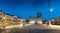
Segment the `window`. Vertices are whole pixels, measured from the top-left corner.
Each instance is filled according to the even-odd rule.
[[[13,22],[18,22],[20,21],[16,18],[14,18]]]
[[[2,16],[2,12],[0,12],[0,16]]]
[[[11,22],[11,19],[7,19],[7,21]]]
[[[1,16],[0,18],[0,22],[2,22],[3,21]]]

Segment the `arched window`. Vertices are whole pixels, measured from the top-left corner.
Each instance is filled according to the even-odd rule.
[[[12,20],[11,19],[7,19],[7,21],[11,22]]]
[[[0,22],[2,22],[3,21],[1,16],[0,18]]]
[[[18,22],[20,21],[16,18],[14,18],[13,22]]]

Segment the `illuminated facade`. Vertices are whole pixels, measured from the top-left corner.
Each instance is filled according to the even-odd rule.
[[[37,18],[35,17],[36,18],[30,17],[29,23],[32,24],[36,24],[34,23],[41,24],[42,24],[42,17],[41,13],[38,13],[37,16]]]
[[[60,25],[60,16],[58,17],[53,19],[52,22],[53,25]]]
[[[37,13],[37,23],[42,24],[42,17],[41,13]]]
[[[22,23],[22,25],[24,21],[25,23],[25,19],[23,18],[22,18],[15,16],[7,14],[4,14],[2,10],[0,10],[0,26],[3,25],[5,26],[10,25],[16,23],[14,24],[18,24]]]
[[[30,18],[29,23],[31,24],[35,24],[35,18]]]

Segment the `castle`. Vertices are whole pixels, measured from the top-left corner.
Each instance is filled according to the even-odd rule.
[[[30,16],[30,18],[29,23],[32,24],[36,24],[34,23],[38,24],[42,24],[42,16],[40,12],[38,14],[37,12],[37,17],[35,17],[35,18]]]
[[[23,18],[13,15],[5,14],[1,9],[0,12],[0,26],[4,25],[2,26],[6,26],[10,25],[8,26],[12,25],[25,24],[26,22],[27,21]],[[30,17],[30,18],[28,23],[31,24],[42,24],[42,17],[41,13],[37,13],[37,17],[33,18],[35,17]]]

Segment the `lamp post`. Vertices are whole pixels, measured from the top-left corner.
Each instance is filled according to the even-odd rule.
[[[53,10],[54,9],[50,8],[50,0],[48,0],[48,4],[49,14],[49,25],[51,25],[50,17],[51,15],[50,14]]]
[[[49,25],[51,25],[51,20],[50,19],[51,15],[50,15],[53,10],[54,9],[50,9],[49,12]]]

